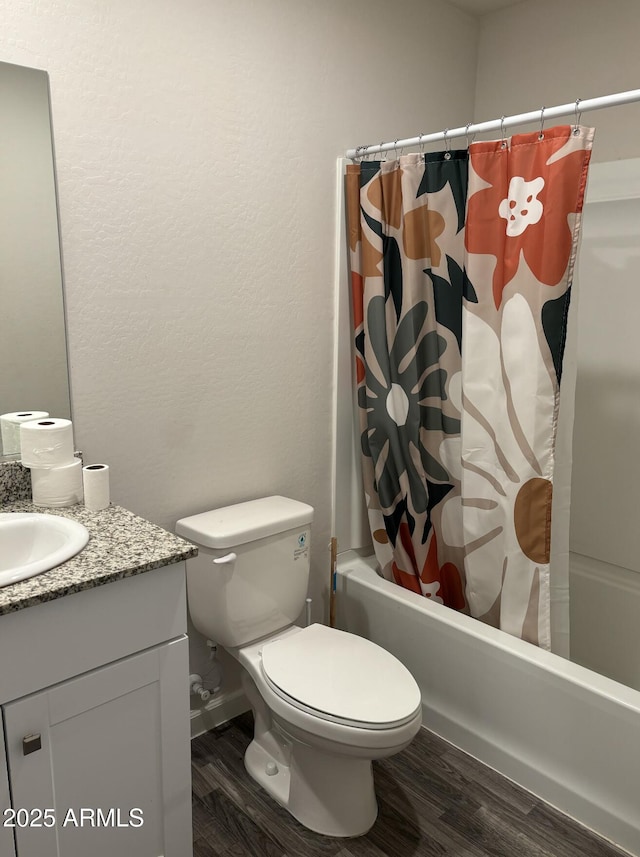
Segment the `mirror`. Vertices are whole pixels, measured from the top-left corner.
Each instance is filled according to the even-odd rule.
[[[49,82],[47,72],[0,62],[0,293],[0,414],[29,410],[47,411],[54,417],[70,418],[70,403],[58,219],[52,132],[50,117]],[[0,448],[0,460],[11,460],[17,457]]]

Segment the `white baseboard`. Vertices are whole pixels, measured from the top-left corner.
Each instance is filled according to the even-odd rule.
[[[195,738],[239,715],[249,710],[250,706],[247,698],[241,689],[226,693],[221,693],[215,696],[205,705],[191,710],[191,739]]]

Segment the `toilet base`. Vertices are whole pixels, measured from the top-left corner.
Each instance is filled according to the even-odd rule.
[[[337,837],[353,837],[365,834],[375,822],[378,810],[375,796],[372,765],[369,760],[327,753],[294,741],[290,746],[286,765],[280,752],[277,757],[264,748],[258,740],[253,739],[244,756],[246,770],[257,783],[304,826],[320,834]]]
[[[375,795],[372,762],[399,753],[414,738],[421,725],[420,707],[409,721],[386,729],[372,729],[329,721],[297,707],[276,694],[264,677],[262,670],[262,647],[267,643],[263,640],[240,649],[229,650],[242,666],[242,686],[254,713],[254,737],[245,755],[245,766],[249,775],[304,826],[320,834],[335,837],[356,837],[367,833],[376,820],[378,809]],[[285,630],[279,638],[301,632],[296,626]]]

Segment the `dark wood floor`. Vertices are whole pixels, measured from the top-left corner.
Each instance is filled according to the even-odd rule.
[[[352,839],[327,838],[308,831],[275,802],[244,772],[243,755],[252,735],[252,717],[248,713],[192,741],[194,857],[340,857],[439,857],[444,854],[459,857],[621,857],[622,853],[544,803],[424,729],[408,748],[394,757],[374,763],[379,812],[375,826],[364,836]]]

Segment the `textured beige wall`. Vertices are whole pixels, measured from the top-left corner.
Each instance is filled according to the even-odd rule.
[[[73,409],[77,440],[87,459],[111,464],[113,500],[170,529],[178,517],[276,491],[309,502],[315,507],[312,595],[326,589],[329,530],[335,180],[335,160],[348,147],[458,124],[473,111],[478,25],[472,18],[438,0],[350,0],[182,0],[49,0],[11,0],[3,5],[0,51],[1,60],[47,69],[50,73],[66,284]]]
[[[637,88],[640,84],[640,53],[637,42],[640,31],[640,3],[636,0],[528,0],[512,8],[491,14],[481,19],[475,117],[478,121],[570,102]],[[582,122],[597,127],[593,161],[607,161],[640,156],[640,104],[585,113]]]

